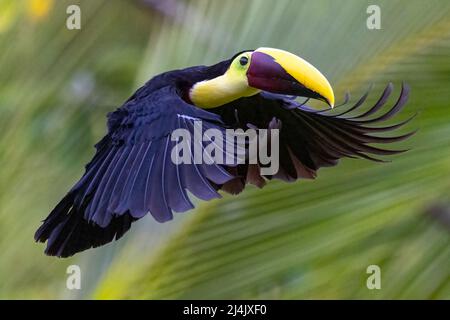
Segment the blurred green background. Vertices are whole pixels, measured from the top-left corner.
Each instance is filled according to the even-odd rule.
[[[63,0],[0,0],[0,298],[140,298],[308,299],[312,298],[389,299],[401,298],[450,299],[450,3],[446,0],[417,1],[303,0],[282,1],[262,0],[245,1]],[[396,84],[396,95],[403,80],[412,86],[410,103],[397,120],[419,113],[405,131],[420,129],[413,138],[396,146],[410,148],[410,152],[393,157],[390,164],[378,164],[360,160],[343,160],[338,167],[320,170],[317,180],[290,184],[271,182],[263,191],[250,187],[241,195],[198,205],[196,211],[177,215],[170,223],[160,224],[148,216],[137,223],[121,241],[65,259],[50,258],[43,254],[44,246],[33,242],[33,235],[40,222],[80,176],[94,151],[92,145],[105,134],[105,114],[119,106],[143,83],[157,73],[193,65],[217,63],[244,49],[253,49],[262,46],[281,48],[300,55],[315,65],[330,79],[339,101],[348,89],[354,101],[373,83],[370,102],[375,101],[389,80]],[[69,291],[66,287],[66,268],[73,263],[81,266],[83,289]],[[368,290],[366,268],[373,263],[381,267],[382,290]],[[381,30],[368,30],[366,9],[370,3],[381,7]],[[66,7],[77,3],[81,9],[81,30],[68,30]]]

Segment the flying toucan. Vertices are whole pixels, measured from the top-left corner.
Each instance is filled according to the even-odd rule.
[[[92,247],[97,247],[121,238],[134,222],[149,213],[159,222],[171,221],[174,212],[183,212],[194,208],[188,193],[202,200],[220,198],[219,189],[236,195],[249,183],[262,187],[270,178],[292,181],[302,178],[313,179],[320,167],[336,165],[339,159],[345,157],[384,161],[375,156],[396,154],[405,150],[388,150],[373,146],[372,143],[389,143],[406,139],[415,132],[391,137],[380,137],[377,133],[392,131],[409,122],[412,117],[400,123],[382,126],[373,125],[389,119],[401,110],[408,98],[409,88],[403,84],[399,98],[387,112],[374,116],[385,104],[393,89],[392,83],[388,85],[375,104],[354,115],[364,104],[367,93],[351,107],[344,110],[334,109],[335,99],[332,87],[324,76],[311,64],[296,55],[279,49],[259,48],[238,53],[234,57],[211,66],[198,66],[168,72],[155,76],[139,89],[117,110],[108,114],[108,132],[96,145],[96,152],[92,160],[86,165],[84,174],[52,211],[35,234],[35,241],[47,242],[46,255],[67,257]],[[201,120],[205,129],[252,128],[279,129],[279,170],[273,175],[261,175],[261,165],[242,163],[235,165],[212,163],[175,164],[171,159],[170,152],[177,142],[171,139],[171,132],[178,129],[194,130],[194,122]],[[324,101],[329,107],[321,111],[313,109],[295,100],[299,96]]]

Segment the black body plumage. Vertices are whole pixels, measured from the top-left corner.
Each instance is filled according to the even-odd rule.
[[[262,187],[267,179],[275,178],[291,181],[301,178],[314,178],[318,169],[324,166],[333,166],[343,157],[356,157],[379,161],[377,155],[389,155],[401,152],[383,149],[369,145],[373,143],[389,143],[405,139],[412,134],[390,137],[378,137],[375,133],[395,130],[410,120],[395,125],[376,127],[370,125],[387,120],[400,111],[408,98],[408,88],[404,85],[399,98],[390,110],[377,117],[372,117],[386,102],[392,91],[392,84],[388,85],[379,100],[372,108],[355,116],[348,115],[359,111],[365,99],[366,95],[352,107],[339,113],[328,111],[322,112],[310,109],[287,96],[275,95],[263,92],[251,97],[243,98],[217,108],[205,110],[198,108],[186,101],[185,96],[186,89],[198,82],[216,77],[224,73],[231,60],[227,60],[210,67],[201,66],[168,72],[155,77],[143,86],[118,109],[108,115],[108,133],[96,146],[96,154],[86,166],[85,173],[54,209],[36,232],[35,239],[42,242],[48,241],[46,254],[65,258],[85,249],[99,246],[120,238],[130,227],[133,222],[150,212],[157,221],[162,222],[172,219],[174,212],[184,212],[194,207],[189,198],[188,192],[203,200],[220,198],[219,189],[235,194],[240,192],[248,182]],[[193,118],[202,120],[204,129],[215,128],[222,131],[229,127],[246,129],[250,127],[265,128],[280,128],[280,169],[275,176],[260,176],[258,165],[227,166],[218,164],[172,164],[169,153],[175,142],[170,140],[170,133],[178,127],[193,131]]]

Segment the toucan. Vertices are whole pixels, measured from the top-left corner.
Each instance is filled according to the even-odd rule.
[[[300,179],[315,179],[318,168],[336,165],[341,158],[360,158],[383,162],[380,156],[397,154],[406,150],[390,150],[371,145],[391,143],[409,138],[414,132],[387,137],[379,134],[397,129],[409,122],[414,116],[395,124],[375,125],[389,119],[400,111],[408,100],[409,87],[403,83],[398,99],[388,111],[380,112],[393,90],[393,84],[388,84],[374,105],[364,107],[367,93],[352,106],[346,108],[348,97],[341,106],[335,108],[335,98],[330,82],[315,67],[295,54],[279,49],[263,47],[240,52],[229,59],[210,66],[197,66],[166,72],[152,78],[140,88],[116,110],[108,114],[107,133],[95,146],[95,155],[85,167],[85,173],[56,206],[35,233],[35,241],[47,243],[45,253],[52,256],[67,257],[84,250],[103,245],[121,237],[129,230],[132,223],[150,213],[157,222],[171,221],[174,212],[184,212],[194,208],[193,199],[209,200],[221,197],[220,190],[238,195],[249,183],[262,188],[268,180],[277,179],[290,182]],[[171,159],[171,150],[177,142],[170,138],[175,129],[194,131],[194,121],[202,121],[204,128],[220,130],[258,128],[279,129],[279,167],[276,173],[268,175],[261,174],[261,164],[240,163],[235,165],[215,163],[174,163]],[[320,100],[329,105],[319,110],[298,101],[297,97]]]

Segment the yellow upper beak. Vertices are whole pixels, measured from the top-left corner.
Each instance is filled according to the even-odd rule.
[[[329,82],[321,72],[312,65],[303,59],[289,52],[278,49],[261,47],[253,52],[259,52],[268,55],[292,77],[301,85],[317,95],[321,99],[325,100],[331,107],[334,107],[335,100],[333,90]]]

